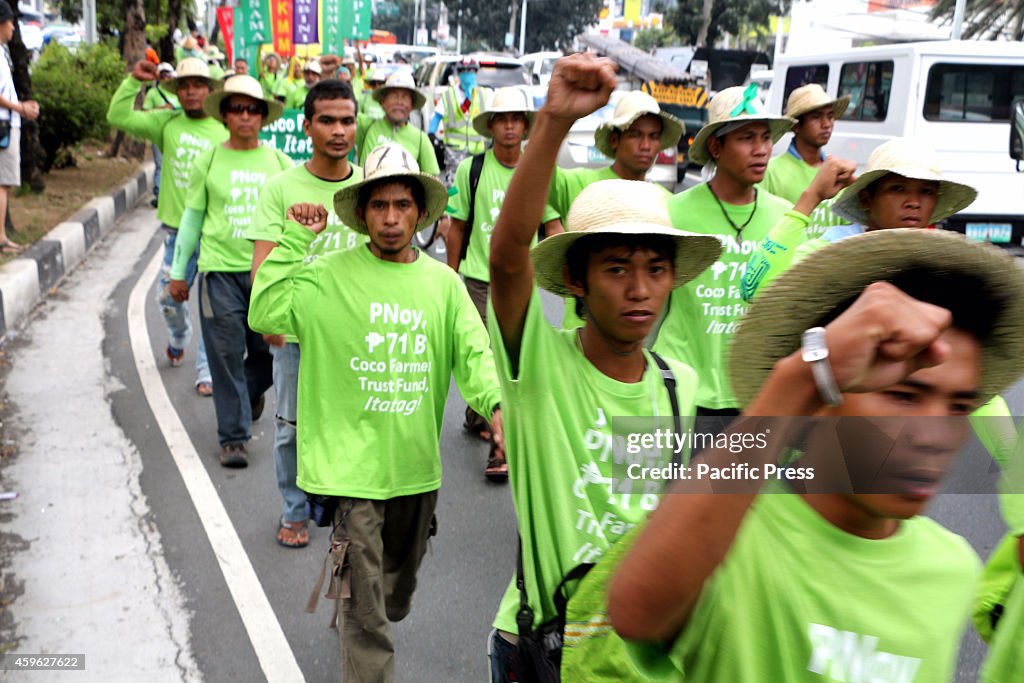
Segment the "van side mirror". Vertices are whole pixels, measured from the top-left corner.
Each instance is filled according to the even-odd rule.
[[[1015,98],[1012,102],[1011,108],[1010,131],[1010,139],[1009,150],[1011,158],[1016,160],[1017,171],[1021,173],[1021,161],[1024,160],[1024,98]]]

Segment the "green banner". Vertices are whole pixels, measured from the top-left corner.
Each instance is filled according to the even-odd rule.
[[[362,40],[369,40],[371,31],[372,7],[372,0],[348,0],[345,4],[345,10],[342,21],[344,35],[348,38]]]
[[[286,154],[293,160],[300,163],[309,160],[312,156],[312,147],[311,140],[303,132],[304,112],[300,109],[287,109],[281,118],[260,130],[259,136],[260,140]]]
[[[343,21],[346,7],[352,0],[322,0],[321,16],[322,20],[322,48],[323,54],[344,55],[344,42]]]

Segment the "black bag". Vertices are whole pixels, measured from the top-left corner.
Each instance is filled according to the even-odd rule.
[[[561,660],[568,599],[565,589],[567,582],[581,579],[594,567],[593,563],[581,564],[572,569],[557,586],[553,598],[557,616],[532,629],[534,613],[528,603],[522,561],[522,546],[520,537],[517,552],[516,584],[520,597],[520,608],[517,614],[518,642],[510,657],[510,669],[520,683],[561,683]],[[668,392],[673,415],[674,428],[679,435],[683,432],[674,374],[666,362],[657,354],[650,352],[661,373],[665,387]],[[676,454],[672,461],[678,463],[680,455]]]
[[[11,124],[9,119],[5,120],[0,120],[0,149],[8,149],[10,142],[11,128]]]

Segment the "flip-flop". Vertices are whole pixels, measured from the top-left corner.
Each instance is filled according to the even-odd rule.
[[[292,548],[301,548],[306,547],[309,543],[308,521],[296,522],[286,522],[282,519],[280,522],[279,529],[276,538],[277,543],[283,547]]]
[[[21,254],[24,250],[26,248],[8,239],[0,242],[0,254],[5,254],[12,255]]]

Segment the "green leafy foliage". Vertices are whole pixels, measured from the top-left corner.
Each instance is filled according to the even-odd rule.
[[[45,170],[50,170],[62,149],[69,148],[86,139],[106,137],[109,129],[106,120],[106,112],[111,96],[125,75],[123,62],[115,45],[101,42],[95,45],[83,44],[73,52],[58,44],[49,45],[42,53],[32,72],[34,94],[40,105],[40,140],[46,152]]]
[[[967,0],[965,7],[964,22],[962,39],[1004,39],[1014,41],[1024,40],[1024,0],[1003,0],[997,3],[990,0]],[[931,18],[943,20],[951,25],[955,7],[955,0],[939,0],[932,10]]]
[[[737,35],[746,30],[755,30],[760,29],[766,32],[772,15],[783,15],[788,10],[791,0],[714,0],[706,43],[713,46],[726,33]],[[703,0],[679,0],[678,5],[668,13],[667,22],[676,32],[684,45],[696,45],[702,21]]]
[[[671,27],[667,28],[655,28],[645,29],[638,32],[635,37],[633,43],[636,48],[648,52],[658,47],[678,45],[680,41],[679,38]]]

